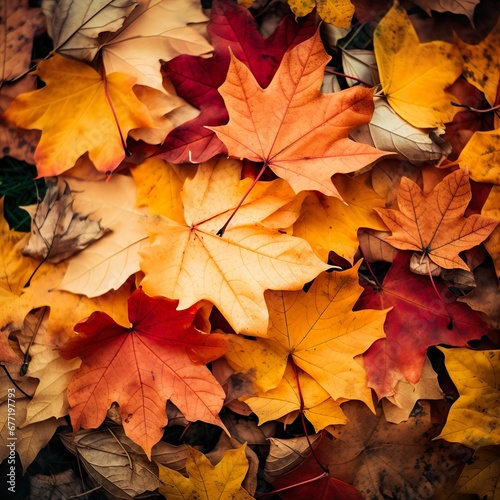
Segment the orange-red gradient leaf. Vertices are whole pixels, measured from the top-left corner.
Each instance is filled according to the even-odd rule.
[[[226,394],[205,365],[225,353],[227,349],[223,336],[219,334],[206,334],[194,328],[193,322],[196,311],[195,306],[182,311],[175,311],[178,302],[161,297],[149,297],[140,288],[129,297],[129,326],[118,325],[109,315],[97,311],[74,327],[79,334],[65,344],[61,349],[62,356],[68,359],[79,356],[84,362],[69,384],[68,393],[71,420],[75,431],[81,428],[97,428],[106,416],[106,412],[113,402],[118,402],[126,435],[142,446],[150,459],[152,447],[163,437],[163,427],[167,424],[166,401],[170,400],[181,410],[189,421],[199,420],[224,427],[218,416]]]

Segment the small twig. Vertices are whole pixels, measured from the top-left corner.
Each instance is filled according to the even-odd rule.
[[[112,430],[108,427],[107,429],[109,432],[114,438],[122,449],[126,455],[128,459],[129,463],[129,467],[132,471],[133,469],[133,463],[129,453],[126,450],[123,445],[119,440]]]
[[[83,492],[79,494],[72,495],[67,497],[67,499],[78,498],[99,490],[102,489],[102,486],[98,486],[90,490]]]
[[[486,109],[479,109],[469,106],[470,105],[460,104],[452,101],[449,103],[453,106],[463,108],[471,112],[476,113],[485,113],[494,112],[500,109],[500,104],[496,106]]]
[[[350,79],[354,80],[370,88],[374,87],[375,86],[363,80],[356,77],[339,72],[336,71],[326,66],[325,71],[326,73],[335,74],[335,75],[344,77]]]
[[[27,397],[30,399],[34,398],[33,397],[25,392],[16,382],[12,377],[6,367],[2,364],[0,364],[1,368],[2,367],[9,379],[16,388],[17,389]]]

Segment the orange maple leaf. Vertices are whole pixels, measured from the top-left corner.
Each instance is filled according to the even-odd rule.
[[[405,177],[401,181],[398,193],[398,203],[400,211],[389,209],[375,209],[392,232],[391,236],[385,240],[398,249],[420,251],[438,265],[448,269],[457,268],[468,270],[470,269],[459,256],[459,252],[476,246],[489,236],[499,221],[494,219],[475,214],[469,217],[464,217],[465,210],[471,198],[471,192],[468,171],[460,168],[443,179],[429,195],[423,194],[417,184]]]
[[[55,53],[53,57],[39,64],[36,73],[46,84],[44,88],[19,95],[3,115],[18,126],[24,128],[42,130],[42,135],[34,155],[39,177],[57,175],[73,167],[79,157],[88,152],[90,159],[98,170],[104,172],[113,171],[125,157],[124,140],[131,129],[155,126],[147,107],[139,101],[131,89],[136,81],[134,77],[119,73],[110,74],[103,80],[99,74],[85,63],[65,58]]]
[[[149,297],[139,288],[129,297],[129,327],[119,325],[109,316],[102,312],[95,312],[88,318],[77,324],[74,329],[79,334],[62,346],[61,355],[67,359],[79,357],[83,360],[81,368],[74,376],[68,386],[68,400],[71,406],[70,415],[75,433],[80,427],[96,428],[102,423],[111,404],[116,401],[119,405],[126,435],[140,445],[151,460],[151,448],[162,438],[163,428],[167,423],[166,400],[171,400],[190,421],[200,420],[225,428],[218,416],[226,394],[205,365],[224,354],[228,348],[222,334],[204,334],[193,326],[196,306],[182,311],[176,311],[177,302],[161,297]]]
[[[266,89],[261,88],[247,66],[232,55],[226,81],[219,89],[227,107],[230,119],[226,126],[210,127],[227,147],[231,156],[265,163],[280,177],[286,180],[296,192],[307,190],[317,190],[328,196],[341,196],[331,181],[332,174],[354,172],[387,154],[370,146],[352,141],[347,137],[352,130],[370,121],[373,113],[373,90],[357,87],[327,95],[320,92],[325,67],[330,58],[325,52],[318,30],[314,37],[298,45],[286,53],[274,78]]]

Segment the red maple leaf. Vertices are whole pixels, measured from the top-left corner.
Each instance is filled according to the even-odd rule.
[[[259,32],[257,24],[248,10],[228,0],[215,0],[212,7],[210,23],[208,29],[215,51],[213,58],[206,58],[182,55],[164,64],[162,69],[174,83],[178,95],[201,111],[200,115],[171,131],[162,145],[157,156],[173,163],[200,162],[205,161],[220,153],[227,153],[225,146],[212,131],[203,126],[216,126],[226,124],[229,118],[224,102],[217,90],[225,80],[230,60],[229,48],[236,57],[250,68],[259,84],[264,88],[268,86],[274,75],[285,52],[299,43],[311,37],[316,29],[315,14],[308,16],[297,23],[292,15],[286,17],[271,36],[265,40]]]
[[[415,385],[419,380],[428,347],[443,344],[461,347],[466,346],[468,341],[480,338],[487,333],[487,327],[478,314],[465,304],[457,302],[456,298],[444,283],[436,281],[435,285],[442,299],[436,295],[429,277],[415,274],[408,270],[411,252],[399,252],[387,274],[380,289],[366,282],[361,283],[365,290],[356,304],[355,309],[383,309],[394,307],[388,313],[384,328],[387,338],[376,341],[363,355],[369,383],[380,398],[394,394],[396,385],[403,377]]]
[[[197,306],[179,311],[175,310],[178,302],[161,297],[149,297],[139,288],[128,298],[130,327],[120,326],[107,313],[95,312],[88,318],[78,323],[74,329],[79,334],[65,344],[61,349],[62,356],[67,359],[78,357],[82,358],[82,366],[72,379],[68,387],[71,420],[75,432],[80,428],[96,428],[102,423],[111,404],[116,401],[119,405],[124,428],[128,437],[143,447],[149,458],[152,446],[160,440],[163,434],[163,427],[167,424],[166,401],[171,400],[191,422],[199,420],[224,427],[218,416],[226,394],[204,364],[218,358],[227,351],[226,342],[222,334],[205,334],[193,326]]]

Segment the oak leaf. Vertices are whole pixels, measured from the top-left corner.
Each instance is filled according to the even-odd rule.
[[[193,323],[196,307],[180,312],[175,310],[177,303],[162,297],[149,297],[139,288],[129,298],[129,316],[130,326],[121,326],[105,313],[95,312],[87,319],[77,324],[74,329],[79,334],[61,347],[61,355],[67,359],[78,357],[82,358],[82,366],[72,379],[68,388],[71,421],[75,432],[80,428],[96,428],[102,423],[111,404],[116,401],[120,406],[120,412],[126,434],[143,448],[149,459],[152,447],[162,438],[163,428],[167,423],[166,400],[171,400],[190,421],[200,420],[225,428],[218,416],[224,400],[224,392],[204,364],[221,356],[227,349],[223,336],[219,334],[206,334],[194,328]]]
[[[439,348],[445,355],[445,366],[459,393],[459,398],[453,404],[449,412],[446,423],[438,438],[453,442],[458,442],[475,449],[485,446],[496,445],[500,444],[500,388],[498,370],[499,372],[500,351],[476,351],[464,348],[451,349]]]
[[[55,51],[75,59],[93,60],[100,46],[98,35],[103,32],[113,32],[121,28],[125,19],[138,4],[137,0],[84,0],[77,3],[70,0],[43,0],[42,10],[47,21],[47,30],[54,43]]]
[[[459,346],[465,346],[469,340],[478,339],[487,333],[487,326],[476,313],[464,304],[456,302],[456,298],[442,282],[436,282],[435,286],[442,300],[437,297],[429,277],[413,274],[409,269],[410,254],[400,251],[380,287],[363,282],[364,291],[356,305],[357,309],[373,308],[382,309],[393,308],[388,313],[385,325],[386,339],[378,341],[364,354],[364,362],[370,387],[374,388],[379,398],[395,395],[397,383],[404,379],[415,385],[420,379],[428,347],[440,344]]]
[[[387,229],[374,210],[375,206],[381,208],[385,206],[385,200],[376,194],[371,186],[369,175],[362,174],[353,178],[343,175],[335,175],[334,183],[344,202],[335,197],[328,197],[318,193],[310,193],[303,202],[300,216],[293,227],[293,234],[303,238],[310,243],[313,249],[322,260],[327,261],[330,250],[352,263],[359,245],[357,233],[359,228],[364,227],[382,231]]]
[[[187,478],[178,472],[158,464],[161,482],[159,492],[167,498],[173,500],[189,500],[195,498],[203,500],[230,498],[241,500],[249,500],[253,498],[247,491],[242,488],[241,484],[248,470],[248,461],[245,455],[246,442],[238,449],[227,451],[222,460],[214,467],[207,458],[199,451],[194,448],[189,448],[190,453],[186,462]]]
[[[296,192],[307,190],[317,190],[328,196],[339,196],[337,189],[331,183],[332,174],[353,172],[380,158],[386,153],[348,139],[348,134],[357,127],[370,121],[373,111],[373,90],[357,87],[327,95],[320,92],[324,69],[330,58],[325,51],[318,31],[311,39],[301,43],[286,53],[272,81],[266,89],[261,88],[246,65],[232,55],[226,80],[219,90],[224,99],[230,118],[228,125],[208,128],[214,131],[227,147],[231,156],[264,163],[280,177],[286,180]]]
[[[488,218],[475,214],[465,218],[464,214],[471,197],[469,178],[467,170],[459,169],[447,176],[427,195],[423,194],[418,185],[406,178],[402,178],[398,193],[398,203],[400,211],[388,209],[375,209],[392,232],[392,234],[386,241],[395,247],[404,250],[413,250],[421,252],[439,266],[448,269],[456,268],[470,270],[459,255],[461,251],[469,249],[481,243],[494,229],[499,221],[492,218]]]
[[[310,16],[301,22],[295,22],[292,15],[287,16],[272,35],[264,39],[254,19],[248,10],[228,0],[214,0],[208,30],[214,49],[214,56],[210,58],[195,57],[185,54],[165,63],[162,68],[175,85],[177,94],[190,103],[200,109],[200,115],[170,132],[159,149],[161,158],[177,163],[198,162],[206,161],[217,154],[226,152],[225,147],[213,131],[204,126],[224,125],[228,120],[228,114],[221,96],[217,90],[224,82],[230,62],[230,54],[228,46],[237,58],[248,66],[261,86],[267,87],[275,73],[286,50],[313,35],[315,28],[315,16]]]
[[[27,244],[22,250],[23,255],[55,263],[65,260],[104,236],[109,231],[101,227],[100,222],[90,219],[88,214],[84,215],[73,210],[73,198],[67,182],[60,183],[54,178],[50,178],[46,181],[47,189],[44,199],[35,207],[23,207],[32,217],[30,238]]]
[[[449,122],[459,110],[449,102],[458,100],[444,89],[452,84],[462,73],[462,61],[457,47],[450,43],[439,41],[421,43],[412,24],[403,7],[396,2],[394,5],[379,23],[374,34],[374,47],[383,91],[391,107],[403,118],[414,126],[420,128],[444,127],[444,123]]]
[[[308,14],[316,7],[320,17],[326,22],[340,28],[350,28],[352,18],[355,8],[350,0],[288,0],[288,3],[292,11],[296,17],[302,17]]]
[[[270,316],[268,337],[252,341],[235,335],[230,338],[231,348],[226,357],[233,369],[251,375],[257,389],[261,391],[268,391],[277,387],[284,375],[288,359],[317,381],[332,398],[358,399],[373,407],[371,392],[368,388],[365,371],[354,358],[366,351],[373,342],[385,336],[383,326],[387,312],[368,309],[356,312],[351,310],[362,291],[358,281],[358,265],[344,272],[322,273],[307,292],[266,291],[266,300]]]
[[[53,57],[39,64],[36,73],[47,85],[43,88],[18,96],[4,114],[6,118],[22,128],[42,130],[42,135],[34,155],[39,177],[57,175],[73,167],[80,156],[88,152],[90,159],[98,170],[104,172],[113,171],[125,157],[123,141],[131,128],[150,127],[154,125],[148,110],[135,96],[132,89],[136,79],[125,74],[116,73],[107,75],[104,81],[100,75],[87,64],[69,59],[56,54]],[[117,120],[122,131],[117,130]]]
[[[179,308],[183,309],[203,299],[209,300],[218,308],[237,332],[260,336],[267,334],[268,315],[263,295],[265,289],[298,289],[328,267],[316,257],[308,244],[302,239],[280,233],[279,229],[289,227],[298,217],[300,206],[294,193],[284,181],[258,182],[252,190],[221,237],[216,234],[225,223],[252,183],[251,179],[240,180],[242,163],[220,156],[199,165],[195,178],[186,180],[183,195],[185,225],[161,216],[152,217],[144,223],[151,237],[151,245],[142,251],[141,269],[146,273],[141,285],[148,294],[158,294],[179,300]]]

